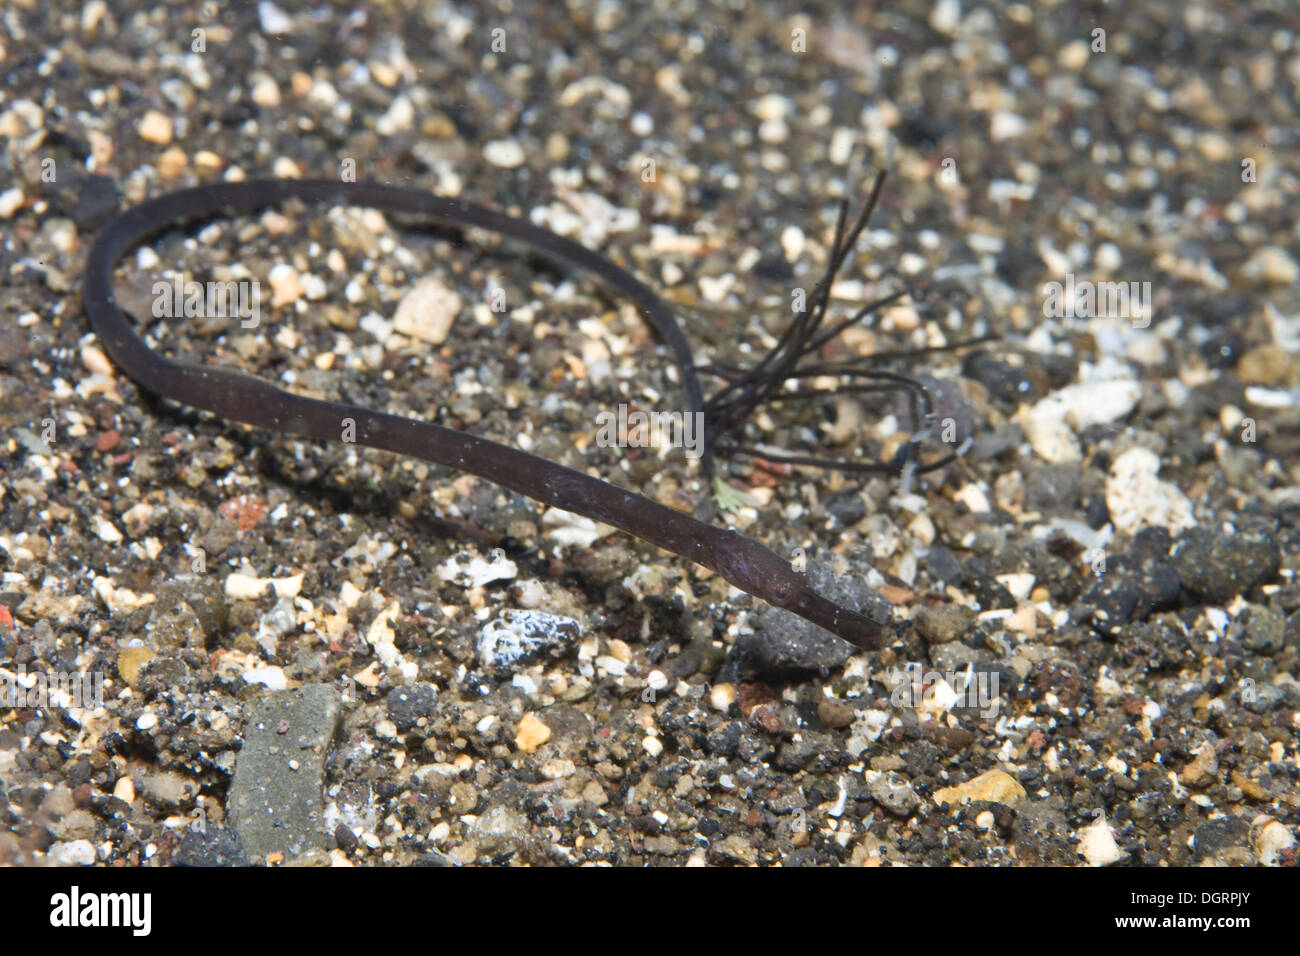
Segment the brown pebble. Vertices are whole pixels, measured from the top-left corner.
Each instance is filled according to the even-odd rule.
[[[882,595],[893,604],[906,606],[912,604],[915,600],[915,592],[908,588],[892,585],[887,583],[881,585],[878,589]]]
[[[96,446],[98,451],[103,452],[108,452],[117,447],[121,440],[121,433],[114,429],[111,429],[100,433],[97,439]]]
[[[1281,387],[1294,385],[1300,378],[1300,364],[1286,351],[1274,345],[1263,345],[1246,352],[1241,358],[1237,367],[1237,375],[1243,382],[1268,387]]]
[[[219,506],[219,510],[222,515],[235,521],[240,531],[247,531],[257,526],[263,519],[269,511],[267,504],[259,497],[252,495],[242,494],[224,502]]]
[[[963,750],[973,744],[975,739],[975,733],[965,728],[940,727],[935,729],[934,734],[935,741],[946,749],[951,750]]]
[[[769,686],[761,682],[755,682],[738,685],[738,693],[737,704],[741,714],[747,718],[755,707],[775,699],[774,693]]]
[[[1230,775],[1231,782],[1242,790],[1244,794],[1254,801],[1266,801],[1271,798],[1269,792],[1240,771],[1233,770]]]
[[[854,721],[855,711],[851,705],[844,701],[827,697],[821,699],[818,703],[818,713],[822,723],[831,729],[841,729],[850,725]]]
[[[775,703],[767,703],[755,707],[750,711],[749,720],[764,731],[771,734],[781,733],[783,726],[779,705]]]
[[[158,145],[167,145],[173,140],[174,128],[171,118],[158,110],[150,110],[141,119],[138,128],[138,135],[146,141]]]

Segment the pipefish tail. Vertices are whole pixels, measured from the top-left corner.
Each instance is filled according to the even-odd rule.
[[[594,276],[609,289],[634,303],[669,347],[679,369],[689,411],[705,412],[703,395],[690,347],[672,311],[657,294],[628,271],[583,245],[488,207],[385,184],[283,179],[209,184],[174,192],[140,203],[116,215],[104,227],[88,253],[83,284],[83,304],[94,331],[113,362],[142,388],[174,401],[247,425],[322,440],[339,440],[350,420],[356,443],[418,458],[470,473],[541,502],[600,521],[710,569],[741,590],[794,613],[864,649],[878,649],[886,640],[881,624],[820,594],[790,563],[759,542],[731,530],[718,528],[644,497],[543,458],[451,428],[362,407],[292,394],[258,377],[228,368],[210,367],[168,359],[148,346],[113,296],[111,274],[118,260],[142,241],[166,229],[196,220],[253,212],[291,200],[322,204],[360,206],[421,217],[452,228],[478,228],[515,239],[546,257]],[[700,461],[706,479],[714,475],[712,443],[706,438]]]

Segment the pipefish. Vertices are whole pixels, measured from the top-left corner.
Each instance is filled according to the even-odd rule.
[[[796,614],[863,649],[878,649],[887,638],[882,624],[819,593],[802,573],[768,547],[733,530],[716,527],[642,496],[541,457],[455,429],[363,407],[292,394],[263,379],[230,368],[205,366],[173,360],[148,347],[113,296],[113,267],[130,250],[156,233],[193,221],[250,213],[291,200],[330,205],[351,205],[422,217],[444,226],[481,229],[514,239],[545,257],[590,274],[614,292],[634,303],[674,354],[689,411],[704,413],[705,436],[700,461],[705,478],[714,478],[718,426],[735,426],[763,400],[770,400],[784,379],[803,375],[796,364],[860,315],[823,334],[815,334],[828,305],[830,282],[864,225],[884,177],[878,177],[869,207],[849,230],[842,204],[830,271],[813,294],[813,308],[784,335],[779,345],[751,369],[717,368],[728,385],[706,402],[690,347],[671,309],[650,287],[604,256],[576,242],[486,206],[403,187],[375,183],[282,179],[206,184],[152,198],[120,212],[105,225],[88,252],[83,282],[83,304],[91,325],[111,360],[143,389],[173,401],[255,427],[322,440],[339,440],[350,422],[355,443],[415,457],[472,474],[546,504],[603,522],[716,572],[736,588]],[[912,395],[924,413],[927,397],[921,388]]]

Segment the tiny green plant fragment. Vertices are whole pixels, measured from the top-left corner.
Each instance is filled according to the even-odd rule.
[[[759,503],[755,497],[744,492],[715,475],[713,479],[713,487],[715,500],[719,508],[730,513],[735,513],[746,507],[757,507]]]

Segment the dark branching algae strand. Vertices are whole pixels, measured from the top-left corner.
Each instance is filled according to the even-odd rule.
[[[121,212],[104,227],[88,254],[83,289],[84,306],[93,328],[112,361],[143,388],[168,399],[248,425],[322,440],[339,439],[349,424],[357,443],[419,458],[473,474],[554,507],[601,521],[715,571],[737,588],[794,613],[865,650],[883,646],[887,634],[880,623],[819,593],[790,563],[759,542],[731,530],[719,528],[644,497],[543,458],[448,427],[356,406],[293,394],[255,376],[231,369],[174,361],[149,348],[115,299],[111,282],[115,263],[140,242],[170,227],[197,220],[252,212],[291,200],[334,205],[360,206],[425,218],[443,226],[484,229],[521,242],[539,254],[595,276],[608,290],[633,302],[674,354],[689,411],[704,413],[703,475],[715,478],[715,454],[760,455],[737,440],[745,421],[761,404],[823,393],[779,391],[790,381],[828,374],[857,380],[843,389],[865,391],[897,390],[907,395],[919,431],[892,462],[880,465],[760,452],[767,459],[856,471],[910,474],[941,467],[955,456],[922,463],[919,443],[934,416],[926,387],[915,379],[867,366],[815,362],[820,347],[849,326],[897,297],[882,298],[824,330],[832,280],[848,257],[879,196],[884,174],[876,178],[868,202],[849,225],[847,200],[841,204],[828,270],[809,296],[809,308],[795,316],[774,347],[749,368],[718,364],[704,370],[725,383],[706,401],[690,346],[669,305],[636,276],[585,246],[485,206],[390,185],[319,180],[271,180],[209,184],[162,195]]]

